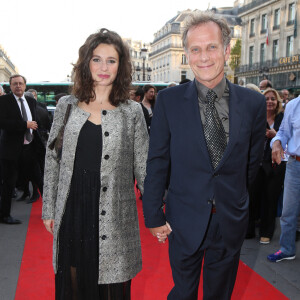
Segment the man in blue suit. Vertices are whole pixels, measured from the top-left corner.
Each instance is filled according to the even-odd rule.
[[[174,286],[168,296],[169,300],[197,299],[200,275],[203,259],[203,283],[204,299],[211,299],[215,300],[230,299],[236,278],[241,247],[245,236],[248,222],[248,188],[256,174],[263,152],[266,123],[266,106],[265,99],[261,94],[233,84],[226,80],[224,74],[224,66],[230,55],[230,30],[226,21],[208,12],[193,13],[187,21],[183,37],[183,45],[191,68],[195,76],[195,81],[163,90],[159,93],[151,126],[150,144],[143,202],[145,223],[153,235],[162,243],[168,235],[169,243],[169,254],[174,282]],[[166,203],[165,215],[162,206],[162,202],[169,169],[170,169],[170,181]]]

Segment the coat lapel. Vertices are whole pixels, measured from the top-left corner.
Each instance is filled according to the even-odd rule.
[[[191,129],[194,133],[195,137],[195,145],[199,147],[203,155],[198,155],[204,160],[210,162],[210,159],[206,144],[200,113],[198,101],[198,94],[195,82],[195,79],[190,85],[184,95],[184,102],[183,109],[186,113],[188,118],[190,118],[191,122],[191,126],[190,131]]]
[[[14,108],[14,109],[17,113],[20,119],[23,119],[22,116],[20,109],[14,95],[12,94],[14,93],[10,93],[10,97],[11,99],[12,105]]]

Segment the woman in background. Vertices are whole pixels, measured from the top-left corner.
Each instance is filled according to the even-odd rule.
[[[65,129],[61,161],[57,161],[56,152],[48,148],[46,156],[45,177],[45,186],[43,200],[43,218],[46,229],[54,234],[53,255],[53,262],[55,274],[56,299],[93,299],[115,300],[130,299],[131,280],[142,268],[139,229],[133,178],[137,180],[139,187],[143,190],[148,143],[148,134],[141,107],[138,103],[128,100],[128,91],[131,81],[131,65],[129,51],[118,34],[103,28],[98,33],[90,35],[79,51],[79,58],[74,67],[74,85],[72,95],[60,99],[56,110],[48,144],[54,140],[61,128],[68,104],[71,104],[71,112]]]
[[[279,129],[283,116],[282,101],[276,89],[268,88],[263,93],[266,99],[267,113],[267,119],[265,147],[262,163],[257,175],[255,181],[250,189],[249,196],[250,194],[250,203],[252,203],[252,214],[250,209],[249,225],[248,232],[252,232],[254,236],[255,225],[254,223],[255,213],[257,209],[260,216],[260,244],[268,244],[272,238],[274,233],[278,199],[281,192],[284,180],[285,168],[285,161],[278,165],[272,163],[271,154],[270,142]]]

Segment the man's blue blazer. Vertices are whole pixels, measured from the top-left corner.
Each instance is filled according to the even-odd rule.
[[[210,217],[213,199],[214,199],[222,237],[228,250],[235,252],[240,249],[244,238],[248,223],[248,188],[256,175],[263,153],[266,125],[266,102],[264,96],[251,90],[229,83],[229,141],[223,157],[215,171],[212,167],[205,140],[198,102],[198,96],[195,81],[185,84],[162,90],[158,95],[151,125],[150,143],[143,199],[143,204],[145,223],[148,228],[163,226],[168,221],[173,229],[172,233],[187,254],[195,252],[199,247],[204,237]],[[166,202],[165,215],[162,209],[162,201],[165,190],[169,167],[170,171],[170,182]]]

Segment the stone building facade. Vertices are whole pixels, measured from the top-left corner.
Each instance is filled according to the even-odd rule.
[[[0,82],[5,82],[9,81],[10,76],[11,76],[18,73],[18,71],[15,66],[7,55],[3,48],[0,45]]]
[[[151,50],[151,47],[149,43],[144,43],[141,41],[134,41],[130,38],[123,38],[123,41],[126,42],[129,48],[131,58],[132,62],[133,72],[133,81],[152,81],[152,65],[150,60],[149,59],[149,54]]]
[[[300,94],[300,62],[299,15],[298,13],[300,4],[295,0],[245,0],[244,4],[240,7],[238,15],[242,20],[242,46],[241,65],[236,71],[236,75],[246,83],[253,83],[258,85],[261,80],[268,79],[272,82],[274,88],[279,90],[285,88],[289,89],[293,93]]]

